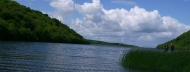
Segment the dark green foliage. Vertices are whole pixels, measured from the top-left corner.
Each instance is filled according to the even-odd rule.
[[[152,50],[132,50],[128,52],[122,59],[122,65],[126,67],[141,69],[152,70],[171,72],[189,72],[190,70],[190,61],[189,63],[190,59],[190,52],[188,51],[178,51],[171,53],[170,52],[166,53],[162,51]]]
[[[87,40],[91,43],[89,44],[102,45],[114,46],[118,46],[127,47],[138,48],[138,46],[126,44],[118,43],[113,43],[100,41],[92,40]]]
[[[70,29],[67,25],[63,24],[58,20],[54,18],[50,18],[47,14],[43,14],[42,12],[35,10],[33,10],[20,4],[15,1],[11,0],[0,0],[0,40],[7,41],[31,41],[50,42],[55,42],[74,43],[89,43],[88,40],[84,39],[81,35],[77,34],[74,30]]]
[[[159,45],[155,48],[161,48],[159,49],[164,48],[165,44],[171,45],[170,44],[172,43],[175,47],[175,49],[180,50],[190,50],[190,31],[189,31],[187,32],[186,32],[182,34],[176,38],[172,40],[162,44]]]

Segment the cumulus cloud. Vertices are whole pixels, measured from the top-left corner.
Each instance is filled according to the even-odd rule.
[[[167,16],[162,16],[160,15],[158,10],[148,11],[143,8],[136,6],[135,7],[128,10],[122,8],[120,9],[114,9],[106,10],[100,2],[100,0],[92,0],[92,3],[85,3],[81,5],[79,4],[75,4],[75,7],[78,12],[83,15],[83,18],[79,19],[78,17],[77,19],[72,21],[72,23],[71,27],[86,38],[88,39],[92,39],[105,41],[116,42],[132,44],[140,46],[150,46],[154,47],[158,44],[172,39],[176,37],[184,32],[189,30],[190,26],[188,26],[184,24],[182,24],[175,19],[171,17]],[[119,1],[121,0],[117,0],[115,1]]]
[[[53,17],[55,17],[63,22],[70,16],[72,16],[73,12],[76,11],[83,16],[81,17],[83,18],[79,17],[75,19],[72,19],[72,22],[68,25],[78,33],[80,34],[85,38],[89,39],[105,41],[114,42],[124,43],[136,45],[146,47],[154,47],[159,44],[170,40],[189,30],[190,26],[181,23],[177,20],[169,16],[162,16],[160,15],[158,10],[148,11],[146,9],[135,6],[131,9],[127,10],[123,8],[110,9],[108,10],[104,8],[103,4],[101,4],[100,0],[92,0],[92,3],[85,2],[84,4],[78,4],[73,2],[75,1],[71,0],[49,0],[52,7],[55,8],[55,12],[49,13]],[[138,4],[134,2],[129,0],[113,0],[110,2],[115,3],[124,3],[128,5],[136,5]]]
[[[65,22],[65,18],[66,18],[73,15],[74,9],[74,1],[72,0],[50,0],[50,6],[56,9],[54,10],[56,11],[49,13],[51,16],[56,18],[63,22]]]

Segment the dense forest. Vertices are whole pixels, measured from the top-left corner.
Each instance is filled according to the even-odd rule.
[[[93,40],[87,40],[91,43],[89,44],[100,45],[113,46],[118,46],[125,47],[136,48],[140,48],[138,46],[126,44],[120,43],[116,43],[106,42]]]
[[[77,34],[74,30],[70,29],[67,25],[63,24],[58,20],[54,18],[49,17],[48,15],[36,10],[31,9],[28,7],[21,5],[15,1],[11,0],[0,0],[0,41],[28,41],[47,42],[54,42],[73,43],[82,43],[89,44],[88,40],[84,39],[81,35]]]
[[[172,40],[162,44],[159,45],[155,48],[164,48],[165,44],[168,44],[170,47],[171,43],[174,45],[175,49],[182,50],[190,50],[190,31],[189,31],[187,32],[186,32],[182,34],[176,38]]]

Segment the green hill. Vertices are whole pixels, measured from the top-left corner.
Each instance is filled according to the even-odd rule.
[[[126,44],[118,43],[105,42],[101,41],[91,40],[87,40],[91,43],[89,44],[100,45],[113,46],[118,46],[125,47],[138,48],[138,46]]]
[[[35,10],[33,10],[28,7],[21,5],[15,1],[11,0],[0,0],[0,41],[29,41],[48,42],[54,42],[73,43],[89,43],[88,40],[84,39],[81,35],[77,34],[74,30],[70,29],[67,25],[63,24],[58,20],[54,18],[50,18],[47,14],[43,14],[42,12]]]
[[[182,34],[176,38],[163,44],[158,45],[156,48],[164,48],[165,44],[168,44],[170,47],[171,42],[175,47],[175,49],[182,50],[190,50],[190,31],[189,31],[187,32],[186,32]]]

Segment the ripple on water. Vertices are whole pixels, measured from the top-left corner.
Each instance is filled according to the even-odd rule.
[[[13,43],[5,42],[4,43],[0,43],[0,71],[6,71],[4,72],[15,71],[44,71],[56,71],[67,72],[125,72],[130,71],[125,69],[120,65],[121,64],[118,64],[123,51],[128,49],[127,48],[111,47],[104,46],[86,45],[67,44],[57,43],[48,43],[28,42],[17,42]]]

